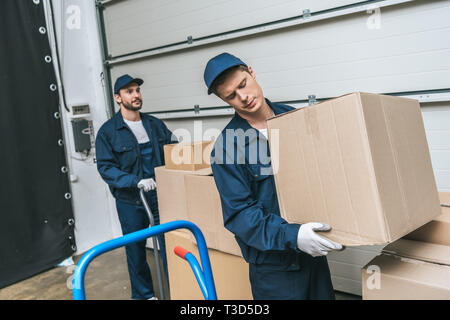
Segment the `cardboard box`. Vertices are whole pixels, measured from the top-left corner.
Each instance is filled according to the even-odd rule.
[[[235,239],[233,234],[224,227],[220,198],[212,173],[211,168],[207,168],[195,171],[191,171],[171,170],[164,167],[159,167],[155,169],[156,180],[158,187],[158,197],[160,221],[162,223],[177,220],[186,220],[192,222],[198,226],[202,232],[205,238],[208,247],[239,256],[242,256],[241,251]],[[184,232],[189,234],[191,241],[195,242],[195,239],[187,229]]]
[[[407,300],[423,299],[430,300],[446,300],[450,299],[450,246],[436,244],[404,239],[400,239],[386,247],[381,255],[377,256],[362,269],[362,283],[363,299],[368,300],[398,300],[402,299]]]
[[[269,136],[272,164],[281,214],[287,221],[295,223],[318,222],[328,223],[333,229],[324,236],[348,246],[384,244],[398,239],[430,221],[439,215],[441,210],[420,108],[418,100],[366,93],[353,93],[337,98],[328,100],[315,105],[295,110],[268,120]]]
[[[194,171],[210,167],[210,155],[215,141],[198,141],[200,142],[185,143],[181,143],[164,145],[164,149],[165,167],[168,169]]]
[[[200,258],[197,246],[192,242],[187,234],[177,231],[173,231],[165,234],[169,279],[171,300],[203,300],[204,298],[193,272],[188,262],[174,254],[174,247],[180,246],[190,251],[197,259],[200,264]],[[210,248],[208,251],[216,289],[217,298],[223,300],[253,300],[249,278],[248,265],[243,258],[233,255],[221,252]]]
[[[409,234],[404,237],[406,239],[427,242],[444,245],[450,246],[450,193],[446,193],[440,192],[439,195],[441,202],[441,214],[428,223]]]

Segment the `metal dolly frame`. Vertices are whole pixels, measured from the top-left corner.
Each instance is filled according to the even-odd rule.
[[[201,231],[196,225],[191,222],[183,220],[176,220],[127,234],[121,237],[104,242],[92,248],[86,253],[83,256],[78,263],[74,273],[73,282],[73,296],[74,300],[86,300],[84,284],[85,273],[88,266],[91,261],[98,256],[104,253],[126,245],[132,243],[140,241],[164,233],[178,229],[185,228],[191,231],[196,239],[199,252],[202,269],[193,255],[186,250],[180,247],[175,247],[175,253],[188,261],[196,277],[198,283],[206,300],[217,300],[216,292],[208,251],[204,237]]]
[[[162,280],[162,276],[160,267],[159,242],[156,236],[154,236],[150,238],[152,238],[153,250],[155,258],[155,262],[158,282],[158,285],[160,290],[160,294],[161,300],[164,300],[164,293]],[[140,197],[145,209],[149,219],[150,227],[151,227],[155,226],[154,217],[150,207],[147,202],[145,197],[144,190],[140,188]]]

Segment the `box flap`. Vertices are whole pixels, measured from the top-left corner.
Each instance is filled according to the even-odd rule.
[[[311,107],[314,107],[322,103],[326,102],[331,99],[326,99],[328,100],[321,101],[316,103],[312,105],[306,106],[301,108],[297,108],[293,110],[288,111],[278,115],[276,115],[266,120],[269,121],[275,118],[281,117],[285,115],[296,111],[299,110]],[[350,95],[357,95],[361,93],[359,92],[354,92],[350,93],[344,94],[343,95],[333,98],[334,99],[339,98]]]
[[[351,247],[351,246],[372,245],[381,245],[387,243],[383,240],[377,239],[373,239],[366,237],[364,237],[358,234],[352,234],[348,232],[344,232],[332,229],[332,230],[324,232],[322,231],[317,231],[320,235],[343,245]]]
[[[208,176],[212,175],[212,168],[210,167],[206,167],[208,168],[205,168],[193,171],[191,173],[195,175],[204,176]]]
[[[444,245],[450,246],[450,208],[446,207],[442,207],[441,210],[442,214],[423,226],[410,233],[403,238],[406,239],[426,242]]]
[[[438,300],[446,300],[450,299],[450,266],[436,264],[388,254],[380,254],[367,264],[362,270],[362,291],[364,300]]]
[[[438,222],[450,224],[450,207],[441,207],[441,215],[440,215],[433,220]],[[450,244],[450,243],[448,244],[449,246]],[[449,232],[450,234],[450,229]]]
[[[164,166],[162,166],[158,168],[161,168],[169,172],[177,173],[182,174],[198,175],[203,176],[207,176],[212,175],[212,171],[211,167],[204,168],[196,170],[187,170],[169,169]]]
[[[442,206],[450,197],[450,193],[446,193],[440,192],[439,196],[441,204],[441,214],[428,223],[421,227],[415,230],[404,237],[406,239],[419,241],[428,242],[450,246],[450,207],[444,207]]]
[[[450,206],[450,192],[439,192],[439,196],[441,205]]]
[[[450,265],[450,246],[405,239],[400,239],[386,246],[383,250],[384,253],[387,253],[423,261],[446,265]]]

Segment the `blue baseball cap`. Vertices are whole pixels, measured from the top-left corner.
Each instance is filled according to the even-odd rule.
[[[209,60],[206,66],[204,73],[204,79],[205,83],[208,88],[208,95],[212,93],[211,86],[215,79],[222,73],[228,69],[235,66],[241,65],[248,66],[238,58],[230,54],[225,52],[214,57]]]
[[[114,94],[118,94],[120,89],[132,82],[134,82],[138,84],[139,86],[143,84],[144,82],[142,79],[138,78],[134,78],[127,74],[123,75],[118,78],[117,79],[114,85]]]

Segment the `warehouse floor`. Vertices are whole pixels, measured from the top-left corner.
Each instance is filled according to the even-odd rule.
[[[127,269],[125,252],[125,248],[120,248],[104,254],[98,257],[91,262],[87,270],[85,278],[85,286],[86,298],[92,300],[130,300],[131,293]],[[68,300],[72,299],[72,292],[70,288],[73,272],[76,266],[72,265],[67,267],[56,267],[47,271],[15,284],[11,285],[0,290],[0,300]],[[149,249],[147,253],[148,260],[154,279],[156,294],[159,298],[159,292],[157,283],[153,252]],[[339,292],[336,292],[336,300],[360,300],[362,297]],[[168,296],[168,288],[167,283],[164,283],[164,289],[166,300]],[[76,264],[82,256],[73,257]]]

